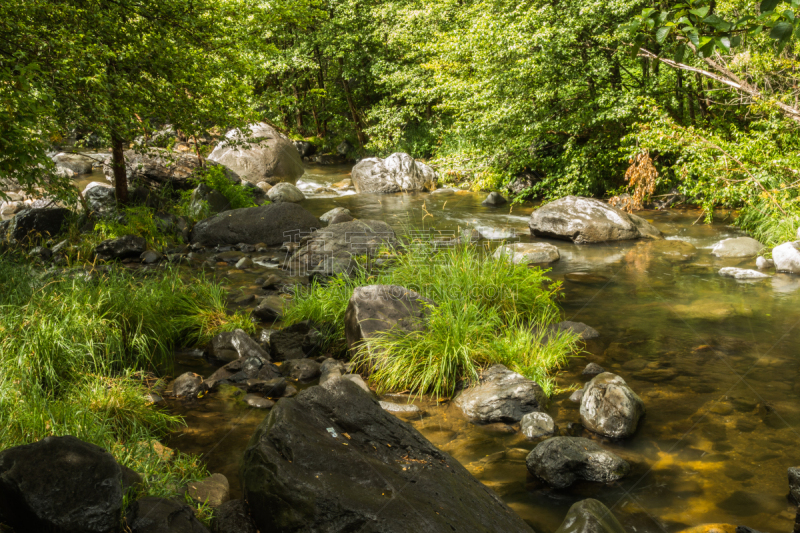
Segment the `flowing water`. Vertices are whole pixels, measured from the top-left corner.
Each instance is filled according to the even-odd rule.
[[[540,532],[555,531],[573,502],[592,496],[604,502],[631,531],[676,531],[704,523],[734,523],[773,533],[792,530],[796,508],[787,502],[787,467],[800,464],[800,402],[798,340],[800,329],[800,277],[779,274],[759,282],[740,282],[717,275],[719,268],[738,264],[711,257],[709,248],[721,239],[741,234],[721,220],[709,226],[697,221],[699,210],[643,211],[668,239],[688,241],[698,249],[694,256],[664,255],[663,248],[644,241],[580,246],[553,240],[562,257],[552,268],[551,277],[564,283],[564,319],[584,322],[600,332],[557,378],[562,391],[552,397],[546,410],[556,421],[560,434],[591,437],[630,462],[634,468],[628,477],[610,486],[582,482],[564,490],[554,490],[535,481],[526,471],[525,456],[538,442],[528,440],[515,428],[504,425],[477,426],[468,422],[453,404],[417,401],[424,413],[408,420],[432,442],[461,462]],[[475,227],[488,239],[531,240],[527,224],[533,205],[491,208],[479,205],[485,195],[456,190],[394,195],[344,194],[315,190],[347,177],[348,167],[314,167],[297,184],[309,197],[302,205],[317,216],[336,206],[347,207],[356,218],[384,220],[398,230],[426,228],[444,232]],[[188,429],[172,437],[170,445],[187,452],[202,454],[211,471],[228,475],[235,497],[238,493],[238,462],[253,430],[265,413],[214,395],[193,404],[172,403],[173,409],[187,417]],[[591,361],[623,377],[643,399],[648,411],[634,437],[620,441],[605,440],[582,429],[577,404],[568,401],[572,389],[583,387],[582,368]],[[179,357],[179,371],[191,369],[207,376],[213,369],[198,358]],[[237,288],[254,291],[250,274],[237,274],[228,279]],[[740,266],[754,269],[754,260],[745,260]]]

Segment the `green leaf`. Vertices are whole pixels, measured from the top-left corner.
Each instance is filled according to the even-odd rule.
[[[736,35],[731,38],[731,45],[730,43],[731,48],[735,48],[741,45],[741,40],[742,40],[740,35]]]
[[[656,40],[659,44],[663,43],[666,38],[670,32],[671,28],[669,27],[660,27],[656,32],[655,36]]]
[[[774,26],[770,32],[770,37],[780,41],[787,40],[791,37],[794,27],[791,23],[785,22],[780,22]]]
[[[713,52],[715,45],[715,39],[708,39],[708,42],[704,45],[698,48],[698,52],[701,57],[710,57]]]
[[[683,61],[686,49],[685,45],[682,44],[677,46],[675,50],[674,61],[678,63],[680,63]]]
[[[690,32],[692,33],[688,33],[688,37],[691,42],[696,46],[694,47],[698,47],[700,46],[700,42],[699,35],[694,32]]]
[[[715,15],[711,15],[705,18],[701,21],[721,31],[729,31],[732,25],[719,17]]]
[[[782,0],[763,0],[760,5],[760,11],[761,13],[773,11]]]
[[[704,7],[690,10],[689,12],[694,15],[701,19],[705,18],[708,13],[710,9],[710,6],[706,6]]]

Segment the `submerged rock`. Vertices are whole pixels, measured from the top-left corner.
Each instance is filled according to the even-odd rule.
[[[305,172],[300,155],[290,140],[265,123],[250,125],[244,132],[236,129],[227,132],[225,141],[219,143],[207,159],[226,165],[243,179],[253,183],[266,182],[272,185],[285,181],[294,183]],[[236,146],[237,141],[240,145]]]
[[[587,499],[576,503],[571,506],[564,520],[560,526],[555,533],[626,533],[625,530],[610,510],[604,504],[597,500],[593,499]]]
[[[509,260],[514,264],[549,263],[559,260],[560,256],[558,248],[548,243],[514,243],[501,246],[494,252],[493,257],[496,259],[502,259]]]
[[[532,412],[524,415],[520,422],[522,433],[530,439],[538,438],[554,434],[556,430],[556,426],[554,421],[548,414],[540,412]]]
[[[482,205],[488,207],[498,207],[507,204],[508,202],[500,193],[492,191],[487,197],[481,204]]]
[[[285,182],[275,184],[267,193],[267,195],[272,202],[291,202],[293,203],[300,202],[306,199],[305,196],[295,185]]]
[[[256,526],[262,531],[333,533],[352,530],[364,533],[437,533],[444,531],[531,533],[531,529],[489,489],[474,478],[457,461],[435,447],[407,423],[384,411],[377,402],[348,380],[338,379],[326,385],[311,387],[292,399],[281,399],[255,432],[245,453],[241,475],[244,494]]]
[[[388,412],[396,414],[416,414],[420,413],[420,408],[413,404],[401,404],[390,402],[384,401],[380,401],[379,403],[382,409]]]
[[[230,210],[206,219],[196,224],[192,231],[191,241],[204,246],[246,244],[263,244],[272,246],[294,241],[303,235],[309,234],[314,230],[321,227],[319,220],[297,204],[281,202],[262,206]]]
[[[53,160],[58,168],[64,168],[69,169],[74,175],[87,174],[92,172],[94,161],[93,159],[84,155],[72,153],[64,153],[62,152],[52,157]]]
[[[749,237],[738,237],[725,239],[715,244],[712,248],[712,255],[721,258],[738,258],[753,257],[757,256],[760,251],[764,249],[764,245],[758,241]]]
[[[0,515],[5,523],[20,531],[92,532],[103,533],[116,530],[120,521],[126,480],[123,469],[108,452],[98,446],[84,442],[72,436],[48,437],[36,443],[10,448],[0,453]]]
[[[146,497],[135,501],[128,508],[126,515],[126,532],[135,533],[208,533],[208,529],[203,524],[197,520],[191,507],[187,505],[179,503],[174,500],[156,497]]]
[[[610,483],[620,479],[629,473],[630,465],[618,456],[604,449],[591,440],[579,437],[553,437],[538,444],[526,458],[526,465],[529,472],[543,481],[556,488],[566,488],[579,479],[603,483]]]
[[[581,340],[589,340],[594,339],[600,336],[599,332],[595,329],[582,322],[563,321],[551,326],[556,330],[568,330],[580,336]]]
[[[355,288],[348,304],[345,314],[345,334],[348,348],[353,352],[362,344],[390,330],[406,332],[417,331],[424,329],[427,316],[431,307],[436,306],[433,301],[403,287],[394,285],[369,285]]]
[[[406,153],[394,153],[385,159],[373,158],[367,158],[360,161],[353,167],[351,176],[356,192],[361,193],[393,193],[407,191],[435,190],[438,179],[438,175],[431,167],[416,161]]]
[[[731,277],[738,280],[751,279],[766,279],[772,277],[769,275],[756,270],[731,267],[726,267],[719,270],[719,275],[727,277]]]
[[[118,260],[132,258],[139,258],[146,251],[146,242],[144,238],[132,235],[126,235],[118,238],[106,240],[100,243],[95,249],[95,253],[100,260]]]
[[[481,374],[480,383],[461,392],[454,402],[472,421],[480,423],[519,422],[525,414],[538,410],[544,397],[544,393],[539,385],[517,373],[509,370],[503,365],[495,364]]]
[[[644,219],[636,215],[630,214],[597,199],[573,196],[569,196],[542,206],[533,212],[529,224],[532,235],[568,240],[579,244],[643,238],[661,239],[661,232]]]
[[[644,404],[622,378],[609,372],[604,372],[593,378],[585,387],[580,409],[581,421],[587,429],[608,437],[618,438],[629,437],[635,432],[640,418],[645,412]]]
[[[195,398],[200,391],[203,380],[202,376],[191,372],[186,372],[174,380],[172,384],[172,392],[173,396],[181,398]]]
[[[800,241],[794,241],[781,244],[773,249],[772,254],[775,267],[778,272],[785,272],[789,273],[800,274]]]

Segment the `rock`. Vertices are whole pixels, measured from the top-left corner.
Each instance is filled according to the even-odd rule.
[[[629,473],[630,465],[618,456],[602,448],[592,440],[578,437],[553,437],[539,443],[527,457],[526,465],[529,472],[543,481],[556,488],[562,489],[570,486],[577,480],[584,480],[602,483],[610,483],[620,479]]]
[[[305,382],[310,381],[321,375],[321,369],[320,365],[315,359],[306,358],[286,361],[281,367],[281,371],[286,375],[296,380]]]
[[[532,213],[529,223],[532,235],[540,237],[548,237],[572,241],[579,244],[643,238],[661,239],[661,232],[644,219],[636,215],[630,214],[596,199],[573,196],[567,196],[538,208]]]
[[[255,394],[246,394],[243,399],[246,404],[251,407],[261,409],[268,409],[272,408],[276,404],[273,401]]]
[[[262,181],[255,185],[265,193],[268,193],[269,191],[272,187],[269,183]]]
[[[480,383],[465,390],[456,398],[455,403],[473,422],[484,423],[504,422],[509,423],[520,421],[525,414],[538,410],[545,396],[539,385],[517,373],[509,370],[503,365],[495,364],[483,372],[480,378]]]
[[[64,153],[62,152],[52,157],[53,160],[58,168],[66,168],[76,175],[84,174],[88,174],[92,172],[94,160],[91,158],[80,154],[68,153]]]
[[[7,230],[9,238],[18,241],[23,241],[27,239],[39,238],[59,235],[65,222],[70,213],[69,209],[63,208],[35,208],[22,211],[15,216],[10,222]]]
[[[520,422],[522,433],[530,439],[538,438],[554,434],[556,429],[555,422],[548,414],[540,412],[531,412],[524,415]]]
[[[174,380],[172,387],[172,392],[173,396],[181,398],[196,398],[200,391],[203,380],[200,375],[190,372],[186,372]]]
[[[271,333],[269,341],[272,354],[276,361],[285,361],[304,358],[315,355],[321,341],[321,337],[319,331],[307,322],[301,322]]]
[[[531,529],[489,489],[471,476],[463,466],[430,443],[410,425],[383,410],[378,403],[348,380],[338,379],[327,384],[306,389],[294,398],[279,401],[255,432],[245,452],[241,476],[244,495],[257,528],[262,531],[333,533],[344,531],[358,531],[362,533],[405,533],[409,531],[437,533],[442,531],[532,533]],[[400,493],[403,497],[401,506],[390,503]]]
[[[712,248],[712,255],[721,258],[740,258],[753,257],[757,256],[762,249],[764,249],[764,245],[758,241],[749,237],[738,237],[725,239],[715,244]]]
[[[214,390],[220,382],[227,381],[234,383],[246,384],[255,379],[263,382],[247,388],[249,392],[265,392],[271,387],[280,387],[280,382],[271,380],[283,380],[280,369],[264,357],[257,355],[253,355],[238,358],[218,369],[202,383],[203,390]],[[282,386],[285,387],[285,379]]]
[[[586,385],[580,408],[581,421],[587,429],[608,437],[617,438],[629,437],[635,432],[640,418],[645,412],[644,403],[625,382],[621,377],[607,371],[596,376]]]
[[[605,372],[605,369],[596,363],[592,362],[585,367],[586,368],[582,371],[582,375],[587,376],[595,376]]]
[[[246,503],[240,499],[236,499],[224,503],[215,510],[211,525],[211,529],[212,533],[258,533],[255,525],[250,515]]]
[[[270,354],[265,350],[243,330],[237,329],[230,334],[229,340],[230,344],[237,353],[240,358],[258,357],[264,361],[269,362],[270,360]]]
[[[104,215],[115,211],[116,207],[116,198],[114,188],[104,183],[96,182],[91,182],[83,190],[82,195],[91,210],[97,214]]]
[[[356,219],[351,215],[346,213],[342,213],[335,216],[330,220],[329,225],[351,222]]]
[[[349,209],[341,207],[337,207],[332,209],[321,215],[319,219],[323,222],[328,223],[335,217],[342,214],[351,215],[351,213]]]
[[[299,248],[292,257],[292,261],[298,264],[301,272],[316,273],[323,275],[350,274],[357,266],[351,256],[358,255],[373,256],[383,249],[392,248],[398,243],[394,232],[390,226],[384,222],[372,220],[355,220],[351,222],[333,224],[314,233],[312,237]]]
[[[320,369],[321,373],[319,383],[320,385],[324,385],[328,381],[332,379],[336,379],[347,373],[345,364],[333,358],[327,358],[321,365]]]
[[[194,219],[205,218],[209,216],[231,210],[231,206],[230,202],[223,194],[202,182],[192,191],[190,199],[189,212],[190,216]]]
[[[581,322],[563,321],[552,326],[552,328],[558,331],[564,330],[568,330],[580,336],[582,340],[589,340],[594,339],[600,336],[599,332],[593,328]]]
[[[533,172],[525,171],[514,178],[514,180],[505,187],[508,193],[514,196],[518,196],[524,194],[532,192],[531,189],[543,180],[544,175],[534,171]]]
[[[218,507],[230,499],[230,488],[228,480],[223,474],[216,473],[200,481],[189,483],[187,487],[187,493],[193,501],[199,504],[206,504],[214,508]]]
[[[100,260],[118,260],[132,258],[140,258],[145,251],[146,247],[146,241],[142,237],[130,235],[126,235],[118,238],[106,240],[100,243],[95,249],[95,253]]]
[[[163,254],[153,251],[144,251],[140,256],[142,263],[147,264],[154,264],[159,262],[163,260],[164,258]]]
[[[771,268],[775,266],[773,259],[767,259],[762,256],[758,256],[756,260],[756,265],[759,270],[763,270]]]
[[[207,351],[210,356],[219,360],[229,362],[233,361],[241,357],[232,342],[233,332],[223,332],[212,338],[207,347]]]
[[[353,183],[351,179],[347,178],[343,180],[342,180],[331,185],[334,189],[347,189],[353,187]]]
[[[773,249],[772,254],[775,267],[778,272],[784,272],[798,274],[800,273],[800,241],[794,241],[781,244]]]
[[[292,202],[294,203],[302,201],[306,199],[305,195],[293,184],[283,182],[285,183],[279,183],[273,186],[267,193],[267,195],[272,202]]]
[[[593,499],[585,499],[572,505],[560,527],[556,531],[556,533],[627,533],[610,510],[604,504],[597,500]]]
[[[226,141],[220,142],[207,159],[223,164],[238,174],[242,179],[253,183],[266,182],[272,185],[283,181],[294,182],[305,173],[300,155],[290,140],[265,123],[260,123],[249,126],[248,131],[232,130],[226,134]],[[234,142],[245,143],[237,147]]]
[[[155,497],[146,497],[135,501],[128,508],[126,515],[126,533],[208,533],[208,529],[197,520],[191,507],[172,500]]]
[[[580,403],[582,400],[584,393],[584,389],[579,389],[577,390],[576,390],[570,395],[569,400],[576,403]]]
[[[282,307],[278,307],[270,299],[264,298],[251,313],[253,317],[260,321],[273,321],[281,319],[283,315]]]
[[[250,269],[254,267],[254,263],[251,259],[247,257],[242,257],[244,258],[239,259],[235,265],[235,268],[241,270]]]
[[[738,280],[751,279],[766,279],[772,277],[769,275],[756,270],[731,267],[725,267],[719,270],[719,275],[727,277],[731,277]]]
[[[369,285],[355,288],[349,301],[345,314],[345,335],[348,348],[354,354],[361,345],[389,330],[409,332],[422,330],[425,326],[425,320],[431,307],[436,306],[433,301],[415,292],[396,285]]]
[[[257,393],[270,398],[279,398],[283,396],[287,388],[287,383],[285,378],[280,377],[267,380],[248,380],[247,383],[248,384],[247,391],[253,393]]]
[[[380,400],[379,404],[381,408],[388,412],[396,414],[416,414],[420,413],[420,408],[413,404],[399,404],[391,402],[381,401]]]
[[[669,239],[651,241],[647,243],[642,243],[646,250],[656,254],[669,262],[678,263],[688,261],[695,257],[697,253],[697,248],[693,245],[685,241]]]
[[[9,202],[3,202],[0,206],[0,216],[5,217],[9,217],[25,209],[25,205],[24,202],[18,201],[13,201]]]
[[[351,177],[357,193],[394,193],[398,192],[431,190],[435,189],[438,179],[438,174],[425,164],[416,161],[406,153],[394,153],[385,159],[373,158],[362,159],[352,169]]]
[[[343,140],[337,147],[336,150],[337,154],[342,157],[346,157],[348,153],[352,151],[354,148],[347,140]]]
[[[214,216],[197,223],[192,231],[191,242],[207,246],[262,243],[272,246],[290,242],[295,238],[309,233],[323,225],[314,216],[297,204],[281,202],[262,206],[231,210]]]
[[[498,207],[502,205],[509,203],[500,193],[492,191],[487,197],[481,204],[482,206],[491,207]]]
[[[316,146],[310,142],[304,141],[292,141],[299,154],[302,158],[308,157],[316,153]]]
[[[100,533],[115,531],[120,521],[124,492],[130,485],[130,477],[127,483],[125,473],[113,456],[98,446],[84,442],[72,436],[45,438],[35,443],[10,448],[0,453],[0,515],[5,523],[21,531],[93,532]]]
[[[372,393],[368,385],[359,374],[344,374],[341,378],[345,380],[348,380],[354,383],[360,388],[365,391]]]
[[[800,467],[788,467],[788,476],[790,492],[790,496],[793,498],[796,503],[800,504]]]
[[[509,260],[514,264],[549,263],[559,260],[560,256],[558,248],[548,243],[515,243],[504,245],[498,248],[492,256],[496,259],[504,259]]]
[[[189,190],[195,187],[198,177],[198,172],[208,166],[222,166],[226,177],[233,183],[237,184],[241,181],[238,175],[230,169],[211,160],[200,161],[196,154],[171,152],[165,149],[151,148],[143,153],[132,150],[125,151],[124,155],[127,179],[133,183],[140,183],[151,189],[157,189],[168,184],[177,190]],[[107,179],[113,184],[114,180],[112,162],[108,160],[102,168]]]

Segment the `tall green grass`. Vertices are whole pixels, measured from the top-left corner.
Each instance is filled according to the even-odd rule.
[[[297,294],[284,319],[287,325],[309,319],[320,325],[327,335],[327,350],[338,351],[344,350],[344,315],[354,287],[372,284],[401,285],[435,301],[424,330],[410,333],[391,331],[361,347],[354,356],[355,365],[370,374],[370,379],[380,391],[404,390],[450,397],[461,386],[477,380],[481,368],[498,362],[538,382],[548,394],[554,390],[551,372],[562,366],[577,349],[577,336],[568,332],[557,332],[546,327],[560,320],[560,312],[556,303],[561,284],[551,282],[541,269],[495,260],[484,248],[469,245],[438,249],[430,242],[410,241],[396,257],[391,268],[382,272],[361,271],[351,278],[337,277],[326,285],[314,284],[307,290]]]

